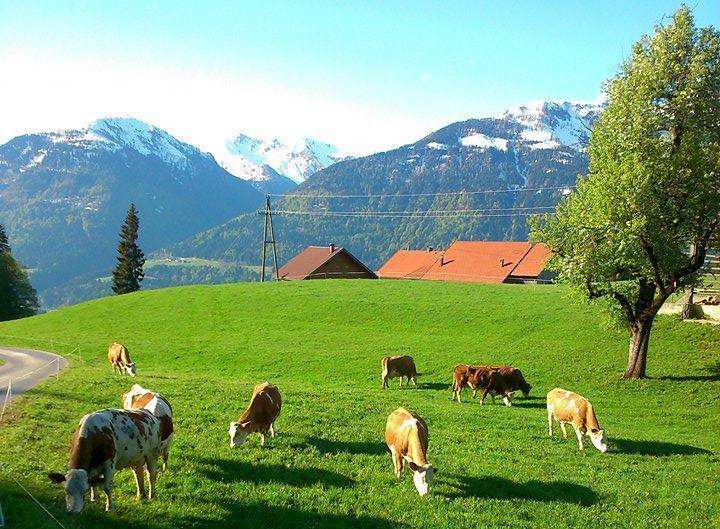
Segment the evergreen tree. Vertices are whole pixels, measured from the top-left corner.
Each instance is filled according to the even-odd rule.
[[[139,221],[137,211],[133,203],[131,204],[122,227],[120,234],[120,241],[118,248],[117,264],[113,274],[113,282],[112,289],[117,294],[123,294],[136,291],[140,289],[140,283],[143,279],[144,275],[143,268],[145,261],[144,254],[137,244],[139,225]]]
[[[626,378],[641,378],[645,376],[650,333],[656,314],[670,295],[696,282],[712,240],[720,234],[720,71],[720,32],[711,27],[696,28],[690,9],[682,7],[668,25],[657,27],[653,35],[639,41],[621,72],[607,84],[608,105],[593,131],[589,147],[590,174],[580,179],[577,190],[558,206],[556,215],[534,223],[534,238],[547,243],[556,252],[550,267],[559,272],[561,280],[573,286],[586,298],[608,301],[630,333]]]
[[[10,253],[11,251],[9,244],[8,238],[6,234],[4,226],[0,224],[0,253]]]
[[[4,227],[0,224],[0,321],[15,319],[31,316],[37,313],[39,306],[36,292],[31,285],[24,269],[12,256]]]

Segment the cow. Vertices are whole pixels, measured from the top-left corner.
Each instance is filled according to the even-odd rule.
[[[265,443],[265,436],[269,432],[271,436],[275,437],[274,423],[279,415],[282,407],[281,395],[277,387],[265,382],[255,386],[250,403],[247,408],[236,422],[231,422],[229,427],[230,443],[231,448],[236,448],[243,444],[250,433],[260,433],[262,447]]]
[[[419,375],[417,372],[413,357],[405,355],[403,356],[392,356],[382,357],[381,364],[382,369],[381,373],[383,389],[388,388],[388,380],[392,378],[400,378],[400,387],[402,387],[403,377],[408,379],[408,386],[411,381],[417,388],[417,382],[416,380]]]
[[[512,405],[512,393],[513,389],[512,378],[501,371],[496,369],[491,369],[486,372],[482,372],[478,374],[478,386],[482,387],[483,391],[481,399],[481,405],[483,404],[488,394],[491,394],[494,402],[495,395],[502,395],[504,404],[508,407]]]
[[[465,386],[472,388],[472,396],[475,397],[482,384],[487,380],[487,376],[491,370],[495,368],[494,366],[474,366],[466,364],[458,364],[453,369],[453,380],[452,385],[453,395],[452,400],[456,400],[461,403],[461,393]]]
[[[136,377],[136,365],[130,358],[129,352],[125,346],[117,342],[113,342],[109,347],[108,352],[108,361],[112,366],[114,372],[121,374],[125,372],[132,377]]]
[[[576,393],[559,388],[555,388],[548,393],[546,399],[549,436],[553,435],[552,427],[553,423],[553,418],[559,423],[564,439],[568,439],[565,424],[569,423],[573,426],[578,440],[580,450],[584,450],[583,437],[587,434],[593,445],[601,452],[607,452],[607,446],[604,432],[599,425],[592,405],[587,399]]]
[[[160,452],[163,460],[162,471],[166,470],[168,465],[169,450],[172,443],[174,429],[172,408],[167,399],[160,394],[151,391],[144,388],[138,384],[134,384],[128,393],[123,394],[121,399],[123,408],[127,410],[136,409],[145,409],[151,412],[160,422]]]
[[[134,410],[105,409],[86,415],[81,419],[73,437],[71,454],[68,471],[64,474],[57,472],[50,473],[48,477],[55,483],[64,483],[67,512],[74,514],[80,513],[84,506],[84,496],[89,490],[91,502],[96,500],[96,487],[101,486],[106,496],[105,510],[110,511],[114,509],[112,494],[115,472],[125,468],[132,468],[135,475],[138,501],[145,497],[144,470],[146,466],[149,477],[149,488],[147,496],[149,500],[154,497],[157,472],[156,462],[160,452],[160,421],[149,411],[144,409]]]
[[[427,462],[428,436],[428,429],[424,420],[416,414],[402,408],[398,408],[390,414],[387,420],[385,434],[386,443],[391,453],[396,477],[400,479],[405,461],[413,472],[413,482],[420,496],[426,495],[437,469]]]
[[[490,370],[497,371],[502,377],[504,389],[507,389],[507,392],[512,395],[515,391],[521,391],[527,399],[532,388],[526,381],[520,370],[514,367],[507,365],[494,365],[486,367]],[[498,394],[504,394],[504,391],[496,391],[491,388],[490,393],[494,401],[494,396]],[[483,379],[477,382],[478,385],[483,386],[487,383]],[[496,384],[498,379],[500,378],[496,378]]]

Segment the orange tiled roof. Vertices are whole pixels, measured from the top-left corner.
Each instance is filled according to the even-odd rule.
[[[424,276],[424,279],[490,283],[502,283],[511,273],[531,247],[530,242],[482,241],[455,241],[445,252],[441,259],[436,262]]]
[[[535,243],[511,273],[512,276],[535,277],[540,275],[552,254],[548,246],[542,243]]]
[[[441,256],[444,252],[440,251],[410,250],[399,250],[378,270],[377,275],[381,278],[388,278],[397,279],[401,278],[414,279],[420,279]]]

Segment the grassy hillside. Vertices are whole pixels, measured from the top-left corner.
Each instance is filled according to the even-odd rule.
[[[647,381],[620,381],[627,349],[624,332],[603,330],[593,309],[567,303],[561,288],[513,285],[487,286],[419,282],[321,281],[316,282],[182,287],[100,300],[0,326],[0,343],[81,353],[68,371],[17,401],[0,429],[0,500],[11,527],[39,529],[55,526],[11,479],[17,478],[67,527],[151,528],[198,527],[561,527],[717,527],[720,522],[719,471],[720,329],[659,318],[652,340]],[[117,512],[106,515],[97,503],[73,519],[64,513],[64,493],[45,478],[46,471],[66,469],[72,431],[83,413],[119,404],[119,396],[133,382],[113,374],[104,357],[112,340],[126,342],[138,365],[137,382],[164,393],[174,406],[177,431],[168,472],[159,478],[157,501],[136,504],[131,471],[122,471],[116,481]],[[440,470],[428,497],[418,498],[408,474],[398,483],[382,438],[386,416],[399,405],[414,409],[427,420],[430,431],[429,460]],[[530,399],[517,398],[515,407],[450,402],[451,366],[461,362],[508,362],[520,367],[534,388]],[[576,439],[547,438],[544,394],[557,385],[590,396],[610,442],[610,452],[578,451]],[[262,449],[256,435],[241,449],[230,449],[227,428],[247,404],[254,383],[267,380],[279,385],[285,402],[277,427],[278,436]],[[422,374],[420,389],[380,389],[380,357],[399,353],[412,353]]]

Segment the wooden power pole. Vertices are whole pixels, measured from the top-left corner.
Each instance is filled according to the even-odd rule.
[[[266,195],[265,206],[264,211],[260,213],[264,215],[264,223],[262,245],[262,263],[260,279],[261,283],[265,281],[265,275],[267,255],[267,247],[269,243],[272,246],[273,256],[273,261],[275,274],[275,279],[279,281],[279,275],[277,261],[277,257],[276,242],[274,232],[270,199],[269,195]],[[268,230],[271,238],[268,241]]]

